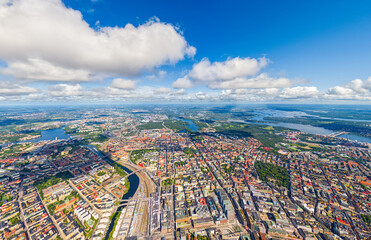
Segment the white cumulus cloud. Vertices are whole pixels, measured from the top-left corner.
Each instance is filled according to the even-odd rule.
[[[52,80],[57,81],[86,81],[94,79],[94,77],[92,73],[88,71],[79,69],[70,69],[60,66],[54,65],[53,63],[45,61],[41,59],[34,58],[30,58],[25,61],[18,61],[10,62],[7,68],[3,68],[0,72],[6,75],[10,75],[16,78],[22,79],[37,80],[44,80],[48,81]]]
[[[128,80],[120,78],[117,78],[113,80],[110,86],[112,88],[123,89],[128,90],[132,90],[136,89],[136,82],[133,80]]]
[[[6,95],[7,96],[26,95],[34,93],[36,93],[39,91],[36,89],[28,86],[24,86],[17,84],[15,84],[10,82],[0,81],[0,96]]]
[[[158,88],[154,90],[154,94],[167,94],[171,92],[171,89],[169,88],[163,87],[159,87],[161,88]]]
[[[261,69],[267,65],[268,61],[265,57],[257,59],[253,58],[243,58],[235,57],[237,58],[228,59],[223,62],[215,62],[211,63],[207,58],[202,59],[200,62],[194,65],[189,75],[193,80],[207,82],[231,80],[237,78],[256,75]]]
[[[318,98],[321,94],[317,88],[318,87],[310,86],[306,87],[298,86],[297,87],[287,88],[283,89],[280,95],[278,95],[282,98],[288,99],[305,98]]]
[[[210,89],[252,89],[275,88],[285,88],[290,87],[294,84],[290,79],[283,77],[274,78],[265,73],[258,73],[271,61],[264,57],[256,59],[254,58],[243,58],[238,57],[234,58],[229,58],[223,62],[211,62],[206,58],[202,59],[199,63],[193,65],[192,69],[187,76],[179,79],[173,83],[173,87],[182,88],[196,84],[205,83]]]
[[[79,84],[72,85],[68,84],[57,84],[59,85],[50,86],[48,89],[49,94],[54,97],[63,97],[80,96],[84,95],[83,89],[81,85]]]
[[[208,84],[210,88],[215,89],[229,89],[250,88],[256,89],[261,88],[283,88],[292,86],[292,83],[290,79],[282,77],[280,78],[274,78],[265,73],[262,73],[258,75],[258,76],[250,78],[243,78],[243,77],[230,80],[226,81],[215,81]]]
[[[175,91],[171,91],[173,92],[170,94],[175,95],[185,95],[186,94],[186,90],[184,89],[179,89]]]
[[[28,78],[32,80],[79,81],[85,81],[93,75],[100,74],[108,74],[122,76],[127,76],[139,74],[144,70],[150,70],[155,67],[167,64],[174,64],[186,56],[192,57],[197,50],[189,45],[181,33],[171,24],[163,23],[156,19],[151,20],[144,24],[136,27],[131,24],[127,24],[123,27],[103,27],[96,29],[91,28],[83,19],[81,12],[67,7],[59,0],[0,0],[0,59],[7,62],[9,68],[2,71],[19,78]]]
[[[327,95],[326,93],[326,97],[329,99],[334,99],[355,100],[371,100],[371,78],[370,76],[367,80],[355,79],[348,83],[341,86],[336,86],[329,89]]]
[[[178,89],[191,88],[193,84],[192,83],[188,76],[184,76],[186,77],[179,78],[174,82],[172,83],[172,87]]]

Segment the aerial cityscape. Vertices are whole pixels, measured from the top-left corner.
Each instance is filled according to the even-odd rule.
[[[280,105],[256,106],[164,105],[158,106],[145,105],[137,106],[35,108],[31,107],[1,108],[1,185],[1,239],[49,239],[339,239],[367,239],[371,237],[371,201],[370,197],[371,179],[371,133],[370,122],[371,113],[369,105],[355,111],[347,106],[337,106],[335,111],[322,112],[323,106],[284,106]],[[352,118],[355,112],[369,121],[359,122]],[[315,125],[325,121],[327,129]],[[309,120],[312,124],[300,124]]]
[[[232,240],[371,240],[371,71],[371,3],[367,1],[298,1],[292,0],[180,1],[60,0],[0,0],[0,239],[9,240]]]

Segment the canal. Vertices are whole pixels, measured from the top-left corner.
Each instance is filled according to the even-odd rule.
[[[128,192],[123,195],[121,199],[124,200],[132,198],[136,192],[139,186],[140,179],[136,173],[134,173],[128,177],[128,181],[130,182],[130,187]],[[108,240],[110,232],[113,231],[114,223],[118,215],[118,213],[126,206],[120,206],[116,211],[110,223],[109,227],[107,231],[104,240]],[[112,161],[105,156],[100,152],[98,151],[94,145],[84,145],[88,148],[99,155],[101,158],[109,160],[107,161]],[[116,164],[121,168],[128,174],[132,173],[132,171],[128,168],[119,164]]]
[[[138,178],[137,174],[133,174],[128,177],[130,184],[130,186],[129,191],[122,196],[123,201],[124,200],[129,199],[134,196],[139,186],[139,181],[140,183],[139,176]],[[123,206],[119,207],[118,207],[112,219],[108,229],[106,233],[105,239],[108,240],[109,235],[112,230],[113,232],[114,223],[117,217],[119,212],[125,207]],[[132,171],[126,167],[125,167],[121,165],[117,165],[127,172],[127,174],[130,174]]]

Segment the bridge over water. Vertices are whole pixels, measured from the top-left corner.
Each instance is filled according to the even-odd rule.
[[[346,135],[350,133],[343,131],[339,132],[335,132],[328,135],[328,137],[336,137],[342,135]]]
[[[136,196],[138,197],[134,197],[127,199],[120,200],[119,203],[118,207],[124,206],[128,205],[130,201],[135,200],[147,201],[151,199],[150,198],[140,197]]]
[[[128,174],[121,179],[123,179],[127,178],[132,175],[140,171],[146,170],[146,168],[143,168],[133,171],[129,174]]]

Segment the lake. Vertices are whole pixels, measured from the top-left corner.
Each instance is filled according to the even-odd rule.
[[[188,124],[187,126],[190,130],[194,132],[198,132],[199,128],[199,126],[192,121],[193,120],[182,118],[175,118],[174,116],[174,119],[180,120],[184,122],[187,122]]]
[[[42,130],[41,133],[41,137],[30,140],[24,141],[19,142],[19,143],[28,142],[37,142],[51,140],[57,140],[55,139],[61,140],[70,138],[70,135],[69,135],[65,133],[64,128],[56,128],[58,129]]]

